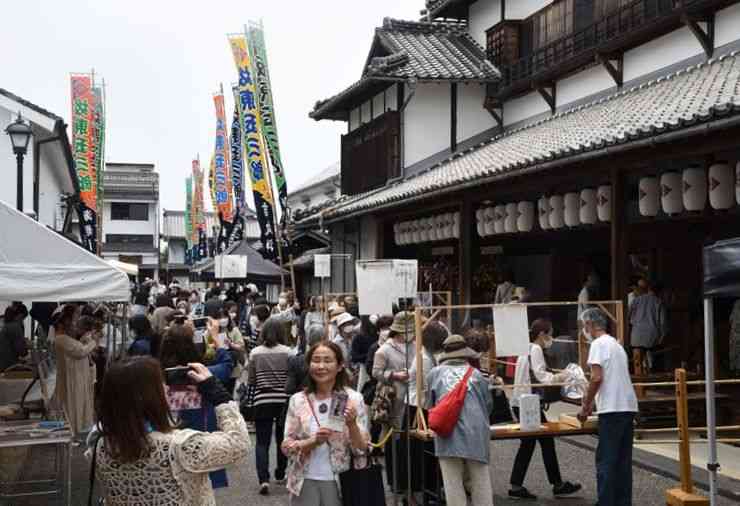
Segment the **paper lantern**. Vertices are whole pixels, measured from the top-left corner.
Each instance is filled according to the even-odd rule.
[[[494,224],[495,220],[495,213],[493,207],[488,207],[484,209],[484,223],[485,235],[488,236],[494,235],[496,233]]]
[[[436,241],[436,236],[435,217],[430,217],[426,219],[427,233],[428,237],[428,241]]]
[[[453,238],[454,232],[453,213],[447,213],[443,215],[444,217],[445,228],[444,238],[447,239]]]
[[[504,205],[499,205],[494,207],[494,234],[500,234],[505,232],[505,227],[506,209]]]
[[[460,212],[455,212],[452,216],[452,234],[454,238],[459,238],[460,236]]]
[[[543,196],[538,201],[537,209],[540,228],[543,230],[547,230],[550,228],[549,221],[549,201],[547,197]]]
[[[437,228],[437,236],[438,240],[443,240],[447,238],[446,231],[446,214],[442,214],[437,216],[436,224]]]
[[[477,232],[480,237],[485,237],[485,233],[484,210],[483,208],[476,210],[476,226]]]
[[[517,225],[518,209],[516,203],[510,203],[505,205],[505,209],[506,217],[505,215],[504,228],[506,233],[513,233],[517,232]]]
[[[597,192],[597,212],[599,221],[604,222],[609,222],[611,218],[611,185],[603,185],[598,187]]]
[[[654,177],[642,177],[639,182],[639,196],[638,194],[639,211],[642,216],[657,216],[658,212],[659,193],[658,190],[658,180]]]
[[[704,169],[697,165],[693,165],[683,171],[682,177],[683,183],[682,191],[683,197],[683,204],[687,211],[701,211],[705,208],[708,194],[706,173]]]
[[[421,220],[412,220],[412,243],[415,244],[421,242]]]
[[[660,196],[661,207],[666,214],[677,214],[683,212],[683,204],[681,196],[681,187],[682,185],[680,173],[671,171],[661,175],[659,192]]]
[[[396,245],[400,245],[401,241],[401,232],[400,234],[401,225],[400,223],[396,223],[393,227],[394,231],[394,241]]]
[[[708,181],[710,206],[714,209],[721,210],[732,208],[733,204],[733,189],[735,186],[735,180],[732,168],[727,161],[717,161],[709,167]]]
[[[580,192],[580,200],[579,219],[582,224],[595,224],[597,221],[597,192],[593,189],[585,189]]]
[[[564,200],[564,218],[565,224],[569,227],[574,227],[580,225],[579,213],[580,207],[580,198],[578,193],[573,192],[565,193]]]
[[[532,230],[534,225],[535,205],[531,202],[524,201],[518,203],[517,231],[522,232],[528,232]]]
[[[564,227],[564,204],[563,197],[558,195],[549,197],[549,224],[551,229],[558,229]]]
[[[419,220],[420,226],[420,241],[423,242],[428,242],[430,238],[429,235],[429,227],[428,220],[427,218],[423,218]]]

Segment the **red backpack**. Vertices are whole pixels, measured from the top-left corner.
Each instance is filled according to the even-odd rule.
[[[438,436],[445,438],[451,435],[458,421],[464,402],[467,391],[468,381],[474,369],[469,366],[461,381],[440,400],[429,412],[429,428],[435,432]]]

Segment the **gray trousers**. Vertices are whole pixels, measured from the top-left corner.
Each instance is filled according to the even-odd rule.
[[[299,496],[290,495],[290,506],[342,506],[342,503],[337,485],[335,481],[322,481],[305,479]]]

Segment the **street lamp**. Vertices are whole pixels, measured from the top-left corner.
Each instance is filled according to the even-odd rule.
[[[16,155],[17,161],[17,209],[23,213],[23,159],[27,151],[28,146],[32,133],[30,125],[23,121],[19,111],[17,119],[6,128],[5,132],[10,136],[14,154]]]

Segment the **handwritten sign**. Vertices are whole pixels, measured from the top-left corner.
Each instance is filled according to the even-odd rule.
[[[314,257],[314,277],[325,278],[331,277],[331,255],[327,254],[315,254]]]
[[[238,278],[242,279],[247,277],[247,256],[241,255],[221,255],[215,258],[214,268],[215,272],[215,277],[219,279],[231,279]]]
[[[375,314],[384,315],[392,314],[392,305],[398,302],[399,298],[413,298],[417,297],[418,262],[414,260],[366,260],[356,262],[357,290],[360,314],[365,315]]]

